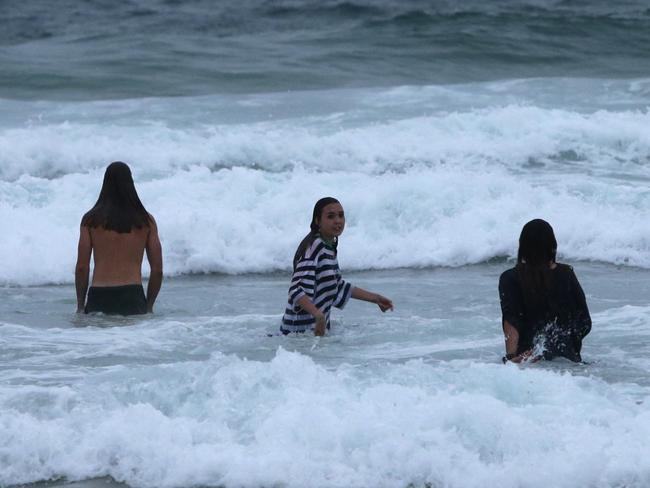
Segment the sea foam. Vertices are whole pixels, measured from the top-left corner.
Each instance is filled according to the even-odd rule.
[[[407,172],[372,175],[354,171],[325,173],[302,169],[278,173],[239,168],[214,171],[198,166],[138,184],[142,201],[157,218],[164,251],[166,271],[171,274],[194,272],[245,273],[289,269],[294,248],[307,231],[313,203],[324,194],[339,197],[347,213],[347,227],[340,241],[340,261],[343,269],[383,269],[401,267],[454,266],[481,262],[497,256],[514,256],[519,229],[530,218],[543,217],[555,225],[561,258],[572,260],[583,259],[650,267],[650,236],[648,228],[637,224],[645,219],[646,202],[650,196],[642,185],[596,179],[588,180],[567,175],[547,183],[542,181],[532,182],[502,170],[458,170],[445,165],[435,169],[418,167]],[[0,207],[4,231],[0,238],[0,249],[8,258],[0,271],[0,280],[6,284],[63,283],[72,281],[79,222],[82,212],[91,207],[97,195],[101,172],[87,174],[74,174],[51,180],[24,176],[14,182],[0,182],[4,197]]]
[[[33,117],[27,125],[12,123],[0,130],[0,222],[0,251],[10,258],[0,271],[1,284],[71,283],[79,218],[96,200],[106,162],[119,159],[130,162],[143,203],[158,220],[165,256],[165,269],[170,274],[214,272],[237,273],[288,270],[295,246],[308,229],[312,206],[322,195],[338,196],[347,213],[347,228],[341,240],[340,260],[344,270],[464,265],[515,254],[517,234],[528,219],[540,217],[551,221],[558,235],[560,257],[570,260],[591,260],[650,267],[650,230],[642,224],[650,197],[647,188],[650,147],[650,113],[641,108],[595,109],[584,101],[572,110],[549,107],[550,94],[537,100],[538,106],[528,104],[517,83],[467,88],[397,89],[339,94],[351,108],[334,111],[323,108],[334,94],[304,95],[291,106],[291,97],[270,95],[225,101],[221,98],[26,105]],[[616,95],[614,106],[646,89],[645,81]],[[271,120],[260,120],[260,115],[277,109]],[[14,117],[24,104],[13,102]],[[472,94],[476,94],[478,107],[472,108]],[[508,104],[498,105],[501,95]],[[202,107],[195,119],[190,114]]]
[[[449,362],[433,367],[420,360],[376,366],[371,377],[361,369],[344,364],[330,370],[314,363],[308,356],[279,349],[270,363],[243,360],[231,355],[214,354],[209,361],[132,369],[112,368],[69,387],[3,386],[0,426],[0,484],[7,485],[64,477],[71,481],[107,475],[133,486],[150,487],[213,486],[389,486],[424,485],[458,487],[626,486],[642,488],[650,481],[647,441],[650,431],[650,415],[643,401],[640,405],[623,386],[609,385],[599,380],[531,368],[527,370],[493,364]]]

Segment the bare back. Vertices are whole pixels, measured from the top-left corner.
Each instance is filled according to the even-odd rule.
[[[129,167],[125,163],[117,161],[110,164],[106,170],[99,199],[93,208],[81,218],[75,273],[75,284],[77,299],[77,312],[82,313],[87,311],[86,302],[87,294],[92,291],[95,298],[101,293],[116,292],[116,287],[134,285],[141,289],[142,281],[142,263],[145,252],[150,269],[146,298],[146,311],[151,312],[162,283],[163,275],[163,265],[162,250],[156,223],[152,215],[147,213],[136,192]],[[94,261],[94,269],[90,291],[88,287],[91,255]],[[141,303],[134,307],[129,308],[129,313],[141,313]],[[109,309],[105,307],[96,307],[94,302],[91,311],[104,311]],[[112,307],[108,313],[115,313]]]
[[[134,228],[128,233],[120,233],[100,227],[89,229],[93,252],[94,270],[92,280],[92,286],[116,286],[142,283],[141,268],[144,254],[150,231],[150,227],[144,227],[140,229]]]

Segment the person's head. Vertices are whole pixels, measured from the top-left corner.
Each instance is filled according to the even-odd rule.
[[[313,242],[315,238],[319,235],[325,240],[330,241],[336,246],[338,238],[343,231],[345,224],[345,217],[343,209],[339,201],[332,197],[325,197],[318,200],[313,209],[312,218],[310,224],[310,231],[301,242],[298,247],[294,256],[293,264],[295,269],[296,265],[303,256],[306,250]]]
[[[312,220],[310,227],[311,232],[315,234],[318,233],[326,240],[330,241],[340,236],[344,229],[345,225],[345,215],[342,206],[338,200],[332,197],[325,197],[317,201],[313,209]]]
[[[82,224],[91,227],[100,227],[122,233],[129,233],[133,227],[140,228],[149,225],[150,221],[149,215],[139,198],[134,184],[130,169],[127,164],[118,161],[108,165],[105,172],[102,186],[98,200],[92,209],[84,216]]]
[[[525,224],[521,232],[519,240],[519,247],[517,260],[518,264],[525,264],[534,267],[540,267],[556,261],[557,243],[551,224],[541,219],[534,219]]]

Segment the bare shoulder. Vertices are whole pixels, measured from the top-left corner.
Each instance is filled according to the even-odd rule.
[[[146,228],[146,232],[147,246],[160,246],[160,242],[158,232],[157,224],[155,219],[152,214],[147,214],[149,215],[150,225]]]
[[[89,228],[89,221],[88,223],[90,211],[87,211],[82,217],[80,223],[80,227],[84,227]]]
[[[148,214],[149,219],[150,223],[150,226],[152,230],[157,230],[157,223],[153,215],[149,213]]]

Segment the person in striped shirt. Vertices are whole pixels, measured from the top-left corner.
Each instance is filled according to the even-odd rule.
[[[287,305],[282,321],[281,332],[285,334],[313,329],[315,335],[322,336],[330,326],[329,319],[331,307],[343,308],[351,297],[377,304],[382,312],[394,309],[391,300],[378,294],[353,286],[342,279],[337,260],[337,250],[338,238],[344,230],[345,216],[342,206],[335,198],[326,197],[319,200],[314,206],[310,232],[299,245],[293,260],[293,272]]]

